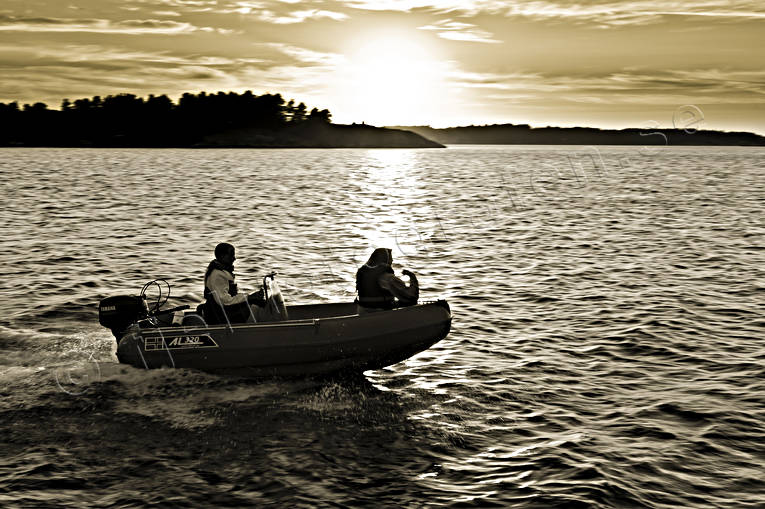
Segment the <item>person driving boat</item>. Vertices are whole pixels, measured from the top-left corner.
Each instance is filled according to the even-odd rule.
[[[210,324],[255,322],[265,304],[264,293],[262,288],[257,292],[249,294],[239,293],[234,274],[235,249],[233,245],[226,243],[219,243],[215,248],[215,258],[208,265],[204,279],[204,295],[205,299],[204,312],[205,320]]]
[[[408,284],[396,276],[392,267],[392,254],[391,249],[383,248],[376,248],[365,265],[359,268],[356,274],[356,285],[358,296],[357,303],[360,312],[390,309],[397,307],[410,306],[416,304],[419,297],[419,285],[415,274],[408,270],[403,270],[402,274],[410,279]]]

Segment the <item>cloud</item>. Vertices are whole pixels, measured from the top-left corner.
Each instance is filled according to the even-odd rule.
[[[294,62],[302,64],[318,65],[334,67],[338,66],[345,62],[345,57],[339,54],[333,53],[320,52],[304,48],[281,43],[265,43],[262,45],[275,49],[284,55],[291,57]]]
[[[585,4],[576,0],[540,0],[507,2],[495,0],[346,0],[345,5],[357,9],[406,12],[425,9],[437,12],[447,12],[464,16],[475,16],[481,13],[526,18],[540,21],[551,20],[564,20],[581,23],[590,23],[602,26],[611,26],[655,23],[669,17],[695,17],[726,22],[734,20],[765,18],[765,14],[761,2],[753,0],[609,0],[596,1]]]
[[[604,25],[619,25],[655,23],[667,17],[700,17],[725,19],[730,18],[742,18],[765,17],[765,12],[756,4],[748,0],[741,1],[705,0],[674,0],[667,1],[647,0],[607,1],[585,5],[574,2],[537,0],[529,2],[510,4],[504,12],[507,17],[526,17],[534,19],[555,19],[560,18],[583,22],[598,23]]]
[[[417,27],[422,30],[426,30],[435,31],[439,37],[446,39],[459,41],[483,43],[499,43],[503,42],[495,39],[491,33],[477,28],[472,24],[454,21],[447,19],[435,23],[431,25]]]
[[[462,12],[473,10],[473,7],[477,2],[470,0],[463,2],[459,0],[345,0],[344,4],[351,8],[374,11],[392,11],[409,12],[418,9],[427,9],[446,12],[458,10]]]
[[[167,51],[158,51],[150,52],[138,50],[132,50],[121,47],[108,47],[94,44],[90,45],[68,44],[63,46],[23,47],[5,45],[0,45],[0,54],[7,56],[0,63],[7,63],[10,56],[16,55],[16,61],[26,61],[27,67],[31,68],[35,66],[64,64],[69,65],[81,63],[96,66],[104,64],[123,65],[127,67],[137,67],[156,66],[160,67],[179,66],[232,66],[243,64],[264,63],[266,60],[249,58],[234,58],[211,55],[185,55],[173,54]]]
[[[349,19],[349,15],[339,12],[330,10],[313,8],[309,9],[291,10],[293,4],[300,3],[300,0],[255,1],[243,0],[230,3],[223,3],[214,11],[218,14],[230,14],[251,15],[261,21],[276,24],[294,24],[301,23],[311,20],[328,19],[336,21],[343,21]]]
[[[56,108],[64,97],[74,99],[96,95],[104,96],[127,92],[139,95],[156,94],[167,94],[174,98],[187,91],[252,90],[256,93],[279,92],[287,97],[328,108],[327,77],[339,68],[345,60],[342,55],[317,51],[298,46],[278,43],[257,43],[249,56],[234,57],[224,53],[216,54],[180,53],[176,51],[148,51],[120,46],[69,44],[50,46],[42,43],[21,45],[0,43],[0,68],[13,71],[3,73],[0,101],[43,102]]]
[[[292,60],[286,56],[282,62],[253,58],[230,58],[223,56],[183,55],[164,52],[146,52],[93,45],[69,45],[62,47],[20,48],[0,45],[0,67],[15,70],[4,76],[0,96],[2,102],[18,101],[22,103],[42,101],[55,108],[65,96],[72,100],[84,97],[112,95],[128,92],[140,95],[167,94],[175,98],[188,91],[243,91],[249,89],[261,94],[281,77],[304,80],[303,84],[311,83],[315,91],[319,82],[313,76],[314,68],[289,67]],[[275,87],[272,92],[291,93],[290,87]],[[290,74],[285,74],[284,69],[290,69]],[[304,95],[299,100],[307,100]]]
[[[182,10],[186,12],[204,12],[210,10],[221,2],[218,0],[128,0],[124,3],[131,3],[143,6],[147,5],[153,8],[159,6]]]
[[[552,98],[558,101],[585,103],[651,104],[718,103],[738,104],[742,103],[765,102],[765,89],[761,86],[765,79],[765,70],[749,71],[728,71],[712,68],[702,69],[654,71],[634,69],[626,69],[614,72],[582,74],[544,73],[477,73],[461,71],[452,72],[450,78],[456,85],[469,89],[480,89],[495,96],[534,96],[540,101]]]
[[[112,33],[142,35],[148,34],[169,35],[185,34],[199,31],[208,32],[215,31],[219,33],[229,33],[229,31],[207,27],[198,27],[186,22],[150,19],[144,20],[133,20],[113,21],[105,19],[80,19],[36,17],[20,17],[0,15],[0,31],[39,32],[75,32]]]
[[[337,21],[348,19],[348,15],[338,12],[314,9],[308,9],[310,10],[293,11],[283,15],[276,14],[269,10],[263,10],[258,13],[258,19],[266,22],[278,24],[288,24],[301,23],[308,20],[323,19],[331,19]]]

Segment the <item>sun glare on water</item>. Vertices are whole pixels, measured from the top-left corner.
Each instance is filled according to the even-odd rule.
[[[357,123],[363,121],[376,125],[405,125],[430,123],[435,117],[441,117],[448,106],[448,99],[445,87],[446,65],[434,58],[422,44],[396,37],[378,37],[360,43],[357,47],[350,49],[341,84],[343,108],[350,113]]]

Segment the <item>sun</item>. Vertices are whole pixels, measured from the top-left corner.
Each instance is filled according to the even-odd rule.
[[[358,122],[364,121],[376,125],[406,125],[431,123],[434,117],[440,117],[448,102],[446,67],[423,43],[414,38],[405,38],[398,36],[380,36],[360,41],[346,53],[346,63],[341,72],[342,77],[340,87],[342,108]]]

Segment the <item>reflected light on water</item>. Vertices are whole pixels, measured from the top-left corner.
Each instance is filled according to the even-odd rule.
[[[418,153],[412,150],[396,149],[374,149],[367,152],[366,164],[359,169],[356,178],[363,190],[359,195],[361,220],[356,222],[355,234],[365,238],[369,250],[379,247],[388,247],[401,254],[407,255],[407,250],[400,247],[404,241],[409,242],[414,232],[411,222],[412,202],[421,203],[420,197],[425,193],[424,187],[415,171]]]
[[[403,169],[412,169],[414,165],[416,152],[410,149],[371,149],[366,153],[370,159],[377,161],[383,165],[388,171],[388,177],[391,174]],[[386,173],[377,173],[381,176],[386,176]]]

